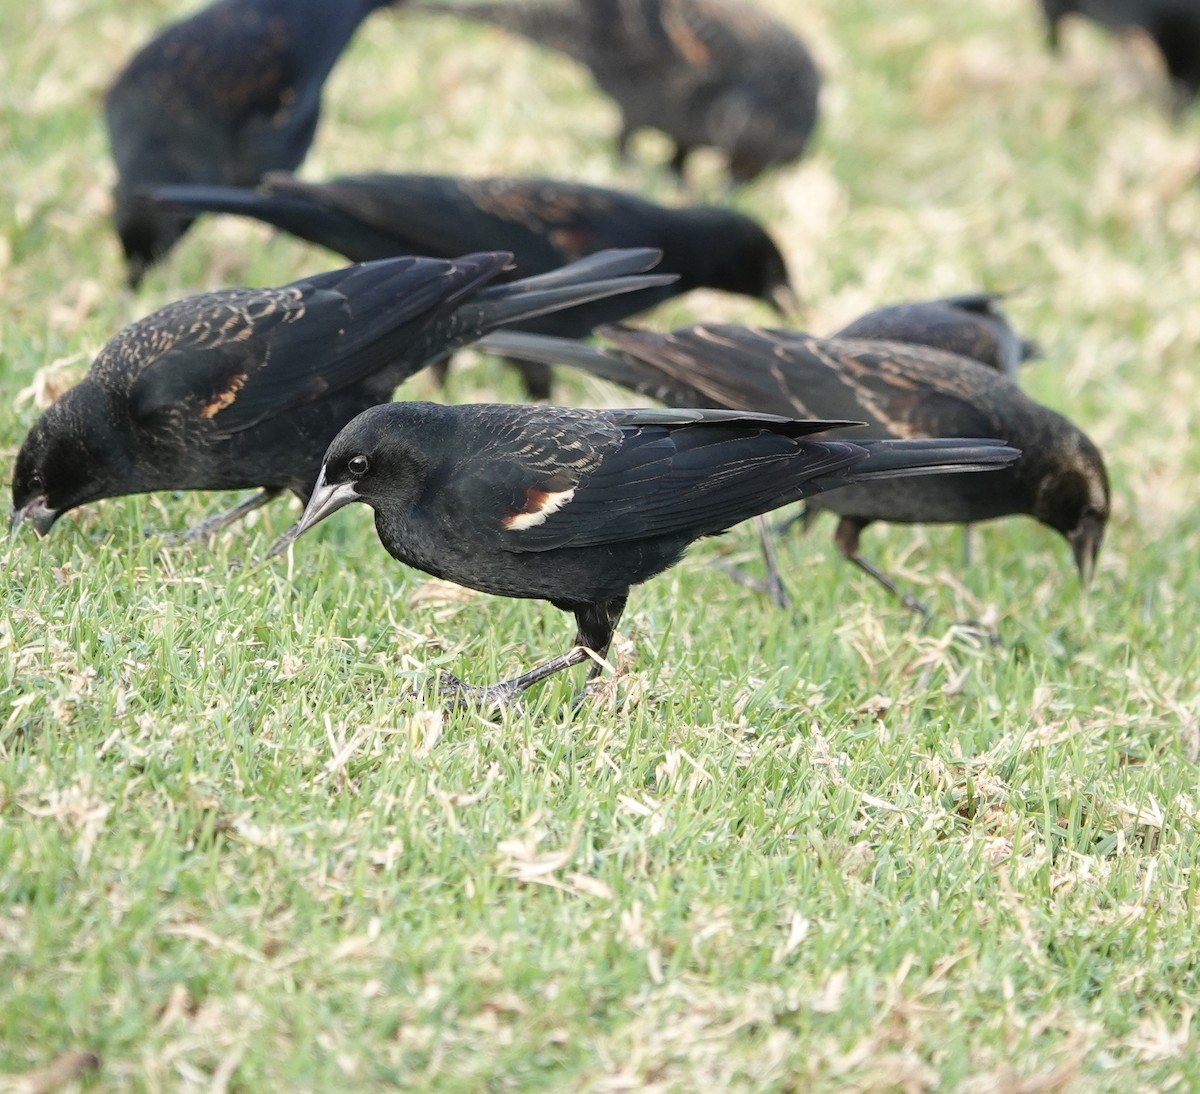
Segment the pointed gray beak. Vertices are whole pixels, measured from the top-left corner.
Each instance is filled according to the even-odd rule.
[[[1081,520],[1080,524],[1067,535],[1071,546],[1082,586],[1086,588],[1090,585],[1094,572],[1095,566],[1105,529],[1104,522],[1099,517],[1088,515]]]
[[[301,535],[318,523],[341,508],[360,499],[355,486],[352,482],[330,485],[325,482],[325,470],[323,466],[304,512],[298,522],[282,534],[279,539],[262,558],[264,562],[275,557],[284,551]]]
[[[53,509],[48,506],[45,494],[36,496],[20,509],[15,508],[11,511],[9,526],[9,539],[14,536],[19,526],[27,519],[31,521],[38,536],[44,538],[60,515],[59,511]]]

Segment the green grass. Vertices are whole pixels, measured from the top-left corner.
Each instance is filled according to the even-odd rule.
[[[22,533],[0,560],[0,1071],[3,1090],[72,1050],[97,1053],[99,1071],[41,1083],[113,1090],[657,1089],[1011,1091],[1194,1089],[1200,1082],[1190,1023],[1200,1000],[1196,875],[1200,561],[1196,260],[1198,117],[1171,124],[1153,97],[1154,78],[1092,29],[1074,26],[1063,59],[1045,56],[1033,2],[814,0],[794,15],[828,73],[824,120],[811,158],[733,197],[771,225],[789,253],[813,329],[823,333],[878,302],[987,287],[1014,289],[1010,314],[1049,351],[1024,374],[1029,388],[1087,428],[1109,457],[1116,509],[1094,588],[1082,596],[1061,539],[1025,520],[978,529],[975,564],[963,571],[956,529],[870,529],[867,550],[937,609],[926,631],[834,555],[829,522],[780,546],[798,608],[781,613],[710,566],[718,555],[758,565],[749,528],[697,546],[682,565],[635,592],[612,653],[622,673],[579,715],[565,711],[579,678],[553,680],[503,716],[442,715],[427,698],[441,668],[484,683],[566,647],[571,622],[548,606],[463,594],[394,564],[377,545],[366,509],[348,511],[297,545],[290,562],[246,576],[232,564],[260,551],[296,514],[282,503],[207,551],[162,540],[234,499],[202,495],[111,500],[70,514],[45,542]],[[98,115],[102,88],[134,44],[181,4],[61,0],[0,8],[0,461],[5,472],[38,407],[18,394],[48,365],[76,377],[119,327],[181,294],[231,283],[275,284],[336,263],[329,255],[230,219],[201,223],[135,297],[127,293],[107,216],[111,172]],[[371,168],[562,173],[678,199],[661,172],[616,164],[607,142],[616,114],[570,65],[483,31],[405,13],[375,16],[334,76],[308,176]],[[663,309],[651,322],[768,318],[757,306],[706,293]],[[514,380],[483,359],[455,374],[449,398],[516,398]],[[994,622],[1006,644],[993,650],[947,624],[967,616]],[[565,381],[561,397],[591,404],[620,397],[601,385]],[[698,164],[698,194],[720,193],[712,158]]]

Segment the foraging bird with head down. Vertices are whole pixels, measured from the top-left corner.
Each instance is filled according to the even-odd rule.
[[[288,489],[306,501],[330,440],[358,412],[390,398],[396,386],[421,368],[501,324],[614,293],[654,286],[666,275],[635,276],[655,262],[658,252],[643,249],[599,253],[549,274],[493,285],[512,257],[505,251],[466,255],[452,261],[412,257],[382,260],[316,275],[279,288],[223,290],[179,300],[122,330],[101,350],[83,381],[60,397],[32,426],[18,453],[13,476],[11,531],[28,519],[43,536],[64,512],[102,498],[160,490],[259,489],[257,496],[192,531],[205,536]]]
[[[187,229],[192,218],[154,207],[138,191],[153,184],[190,182],[252,187],[267,170],[293,170],[304,160],[318,125],[324,81],[359,25],[373,10],[402,0],[218,0],[189,17],[164,28],[135,54],[107,91],[104,107],[105,122],[118,174],[115,191],[115,226],[125,254],[130,285],[137,287],[148,267],[161,258]]]
[[[488,687],[470,687],[451,677],[442,689],[453,703],[502,704],[551,674],[606,652],[632,587],[677,563],[690,542],[787,503],[862,483],[936,473],[992,470],[1010,464],[1018,452],[997,442],[969,440],[854,441],[810,438],[845,422],[811,422],[717,410],[584,410],[541,406],[393,403],[366,410],[347,425],[329,446],[303,517],[267,554],[271,558],[329,515],[355,500],[372,506],[380,540],[392,557],[443,579],[499,596],[543,599],[576,617],[575,648],[514,678]]]
[[[860,555],[860,535],[871,523],[965,523],[1025,513],[1061,534],[1069,542],[1082,584],[1089,584],[1110,513],[1110,490],[1104,460],[1094,443],[1067,419],[1033,400],[993,367],[928,347],[898,343],[819,338],[796,332],[718,325],[696,325],[665,334],[612,327],[600,332],[614,344],[611,349],[520,332],[498,332],[481,342],[481,349],[577,367],[675,407],[718,406],[741,412],[836,418],[867,423],[836,433],[847,438],[925,438],[995,436],[1023,452],[1012,466],[988,476],[934,476],[889,483],[863,482],[807,501],[808,510],[828,509],[840,517],[834,538],[840,553],[899,596],[894,582]],[[910,596],[904,603],[927,614]]]
[[[421,1],[413,7],[448,13],[497,26],[567,55],[587,68],[601,89],[614,100],[622,115],[616,150],[627,157],[632,134],[643,127],[663,132],[675,145],[670,168],[681,176],[694,149],[712,146],[725,154],[731,181],[744,184],[768,169],[797,161],[805,151],[817,121],[821,77],[808,49],[792,30],[746,0],[480,0],[476,2]]]
[[[208,186],[165,186],[150,191],[150,198],[164,209],[230,213],[259,219],[359,262],[403,253],[448,257],[483,248],[512,251],[517,269],[502,278],[546,272],[598,250],[622,247],[655,247],[663,253],[656,271],[679,275],[674,282],[521,322],[519,328],[566,337],[586,337],[599,324],[621,321],[695,288],[711,288],[764,300],[783,316],[795,307],[787,267],[778,246],[758,222],[734,210],[720,206],[663,207],[629,192],[554,179],[509,177],[475,178],[430,175],[370,173],[310,183],[285,174],[271,174],[258,190]],[[526,372],[526,387],[535,399],[549,396],[549,371],[531,364]]]
[[[1041,352],[1037,343],[1019,336],[1000,307],[1001,293],[975,292],[939,299],[885,305],[862,315],[833,334],[832,338],[899,342],[927,346],[976,361],[998,370],[1015,383],[1020,365]],[[969,564],[971,553],[970,524],[963,524],[963,565]],[[801,518],[807,522],[812,516],[806,512]]]

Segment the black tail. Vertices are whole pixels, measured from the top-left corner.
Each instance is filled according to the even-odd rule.
[[[619,350],[597,346],[580,340],[508,329],[489,334],[478,343],[479,348],[506,358],[548,365],[567,365],[672,407],[695,408],[714,405],[714,400],[705,396],[693,386],[677,380],[627,356]]]
[[[854,480],[873,479],[974,471],[987,471],[1008,466],[1021,456],[1020,450],[1007,446],[1003,441],[991,439],[933,438],[897,440],[890,439],[862,440],[854,442],[869,450],[868,458],[852,468]]]
[[[164,185],[145,191],[146,200],[166,211],[187,211],[193,213],[224,213],[255,219],[342,255],[355,263],[403,255],[411,252],[402,242],[340,211],[326,206],[300,194],[220,186],[190,185]]]
[[[504,284],[490,286],[462,305],[458,313],[463,320],[476,326],[481,334],[499,327],[634,290],[669,285],[678,279],[676,274],[642,274],[661,260],[661,252],[650,247],[601,251],[553,271]]]

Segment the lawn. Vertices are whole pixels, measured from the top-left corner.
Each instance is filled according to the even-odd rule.
[[[864,549],[935,609],[926,627],[835,555],[830,518],[779,543],[792,611],[728,581],[716,560],[759,565],[750,527],[696,545],[682,565],[635,591],[611,655],[620,672],[577,714],[568,708],[580,677],[553,679],[502,715],[442,714],[428,695],[439,669],[486,683],[567,647],[572,621],[547,605],[468,594],[392,562],[360,505],[321,526],[271,569],[239,569],[297,516],[280,502],[206,549],[164,537],[233,502],[233,496],[161,495],[104,501],[69,514],[43,542],[26,526],[0,557],[0,1090],[389,1090],[1157,1091],[1200,1087],[1191,1023],[1200,1000],[1197,758],[1200,753],[1200,444],[1192,420],[1200,404],[1200,112],[1169,119],[1153,57],[1076,23],[1060,59],[1047,55],[1033,0],[772,0],[810,42],[827,77],[820,131],[811,155],[730,198],[771,226],[790,258],[809,329],[823,334],[878,303],[985,288],[1009,290],[1012,320],[1046,349],[1022,382],[1089,432],[1109,460],[1115,510],[1093,588],[1082,593],[1062,539],[1023,518],[979,528],[965,569],[958,528],[871,528]],[[102,89],[136,44],[188,3],[56,0],[0,6],[0,468],[4,475],[47,394],[76,377],[119,327],[186,293],[233,284],[276,284],[341,263],[331,255],[233,218],[202,222],[132,295],[107,221],[112,173],[99,116]],[[620,165],[610,150],[616,112],[570,64],[482,29],[405,11],[374,15],[334,73],[307,177],[370,169],[562,174],[680,201],[655,138],[638,141],[642,166]],[[513,377],[478,353],[443,394],[418,375],[400,397],[517,399]],[[664,307],[645,321],[662,328],[702,319],[767,322],[759,305],[706,292]],[[558,398],[587,405],[630,400],[607,386],[563,377]],[[691,196],[723,198],[717,159],[700,157]],[[953,621],[984,619],[1004,640],[993,648]]]

